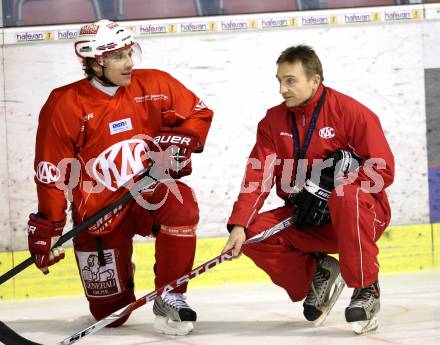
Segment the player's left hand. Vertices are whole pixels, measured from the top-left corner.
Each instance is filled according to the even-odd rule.
[[[154,138],[154,143],[160,148],[161,152],[156,157],[153,164],[158,164],[161,171],[165,170],[172,178],[177,179],[192,174],[191,154],[194,152],[201,152],[202,146],[198,134],[189,129],[177,127],[173,128],[168,128],[164,127]]]
[[[237,225],[235,225],[232,229],[228,238],[227,242],[222,251],[222,253],[224,253],[231,249],[232,249],[232,255],[235,257],[239,257],[241,254],[241,248],[245,241],[246,241],[246,237],[245,228],[241,226]]]

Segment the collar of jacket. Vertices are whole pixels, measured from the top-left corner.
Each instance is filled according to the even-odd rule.
[[[289,108],[290,111],[295,113],[296,114],[300,114],[305,113],[306,115],[311,114],[314,110],[323,92],[324,88],[323,84],[320,84],[317,91],[313,97],[307,102],[299,106]]]

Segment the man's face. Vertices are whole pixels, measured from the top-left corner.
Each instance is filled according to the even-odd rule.
[[[134,49],[130,48],[125,49],[110,53],[105,55],[102,59],[102,64],[105,68],[105,76],[116,85],[121,86],[128,86],[131,82],[131,73],[133,68],[133,64],[132,55]]]
[[[279,91],[283,98],[285,99],[287,107],[293,107],[301,105],[305,103],[315,94],[320,82],[320,75],[315,75],[309,79],[304,70],[301,62],[296,62],[292,63],[284,62],[278,65],[276,77],[280,83],[280,87]]]

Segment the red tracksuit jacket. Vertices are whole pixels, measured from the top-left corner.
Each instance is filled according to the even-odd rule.
[[[276,184],[277,195],[285,201],[294,184],[298,162],[294,159],[294,149],[292,129],[292,111],[295,113],[300,145],[303,145],[315,107],[322,94],[324,86],[320,85],[317,92],[311,100],[306,104],[289,110],[284,102],[268,110],[266,116],[259,122],[258,126],[256,142],[250,154],[241,191],[233,207],[232,213],[228,222],[228,229],[233,225],[239,225],[247,227],[252,223],[274,184]],[[313,159],[324,159],[331,153],[339,149],[351,151],[366,160],[370,158],[382,159],[386,163],[380,169],[375,167],[373,173],[361,167],[358,172],[358,177],[355,183],[360,185],[362,181],[369,181],[374,187],[378,177],[383,178],[383,188],[378,192],[373,194],[386,211],[388,219],[390,215],[390,208],[384,188],[388,187],[393,181],[394,175],[394,158],[386,139],[378,117],[369,109],[354,99],[327,87],[327,95],[318,119],[305,157],[308,161],[308,168],[310,172]]]

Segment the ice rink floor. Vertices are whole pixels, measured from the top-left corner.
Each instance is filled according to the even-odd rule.
[[[117,329],[104,329],[95,334],[88,335],[76,344],[115,344],[130,345],[153,344],[212,345],[263,345],[304,345],[382,344],[429,345],[440,344],[440,271],[424,271],[419,273],[386,275],[380,279],[382,292],[381,303],[382,307],[379,317],[379,330],[368,335],[356,336],[344,319],[344,309],[348,304],[352,290],[346,288],[323,326],[315,328],[302,317],[302,303],[291,303],[283,290],[271,284],[227,286],[189,289],[188,302],[198,313],[198,321],[192,334],[184,337],[163,336],[155,333],[152,327],[152,302],[133,312],[132,316],[124,326]],[[38,299],[22,301],[14,301],[0,302],[0,319],[21,335],[31,340],[45,344],[55,344],[93,323],[88,311],[85,299],[81,297]]]

